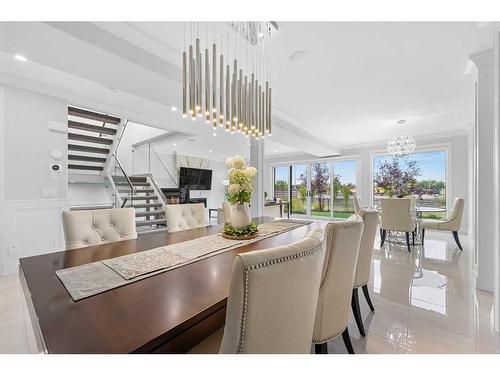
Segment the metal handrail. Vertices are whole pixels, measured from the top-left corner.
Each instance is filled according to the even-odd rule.
[[[132,195],[135,195],[137,192],[135,187],[132,183],[130,179],[126,173],[116,153],[116,151],[113,155],[120,169],[125,177],[127,182],[131,189],[132,193]]]
[[[152,144],[149,144],[149,148],[160,162],[160,163],[169,176],[172,180],[174,184],[174,185],[178,185],[178,184],[171,174],[169,170],[163,162],[159,156],[151,145]]]

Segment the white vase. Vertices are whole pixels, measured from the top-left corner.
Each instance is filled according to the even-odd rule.
[[[250,212],[248,202],[243,204],[237,204],[231,205],[231,225],[236,228],[242,228],[248,226],[251,222]]]

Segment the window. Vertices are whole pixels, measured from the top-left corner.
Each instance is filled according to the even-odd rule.
[[[342,160],[333,162],[334,180],[333,190],[334,204],[334,217],[343,218],[347,218],[354,213],[354,197],[356,194],[356,160]]]
[[[325,161],[274,167],[274,187],[275,197],[286,201],[291,200],[291,214],[302,215],[324,218],[348,218],[354,211],[353,198],[356,193],[356,182],[357,160],[340,160],[338,161]]]
[[[274,198],[280,198],[283,202],[288,202],[289,184],[289,167],[274,167]]]
[[[374,205],[379,205],[379,198],[385,196],[401,197],[413,194],[416,198],[416,207],[426,207],[447,208],[446,195],[446,170],[447,150],[440,150],[435,151],[418,152],[405,157],[393,157],[389,155],[377,155],[373,157],[373,199]],[[447,212],[428,212],[423,214],[423,218],[439,219],[445,216]]]

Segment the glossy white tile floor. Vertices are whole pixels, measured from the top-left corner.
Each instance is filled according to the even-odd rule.
[[[465,252],[460,252],[453,241],[451,234],[428,231],[424,247],[416,246],[409,254],[405,246],[389,243],[385,244],[383,249],[378,250],[379,238],[376,242],[371,281],[369,285],[370,292],[376,311],[371,313],[361,292],[360,302],[367,335],[364,339],[360,336],[353,318],[348,325],[355,353],[500,353],[500,336],[492,331],[492,294],[475,290],[470,256],[472,249],[466,236],[460,236]],[[32,331],[28,320],[24,298],[17,275],[0,278],[0,353],[29,353],[34,351]],[[347,353],[340,337],[329,343],[329,353]]]

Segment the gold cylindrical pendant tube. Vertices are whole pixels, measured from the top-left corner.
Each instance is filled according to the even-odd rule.
[[[226,64],[226,90],[225,94],[226,104],[226,109],[225,113],[226,113],[225,117],[226,123],[226,130],[229,131],[231,126],[231,121],[230,100],[231,96],[230,79],[230,66]]]
[[[232,120],[233,124],[237,123],[237,92],[237,61],[238,60],[234,59],[233,68],[232,90],[231,103],[232,101],[231,107],[232,105]],[[236,130],[234,126],[232,126],[232,130]]]
[[[224,58],[222,54],[220,56],[220,65],[219,63],[220,69],[220,75],[219,96],[219,126],[223,128],[224,122],[224,87],[225,89],[224,82]]]
[[[205,109],[205,118],[208,123],[210,122],[211,115],[210,104],[210,72],[209,57],[209,53],[208,49],[205,49]]]
[[[268,127],[268,104],[269,86],[269,81],[266,81],[265,86],[265,104],[264,123],[264,129],[265,133],[267,133]]]
[[[254,94],[255,80],[255,76],[253,72],[251,75],[250,89],[249,92],[249,116],[250,128],[253,130],[255,127],[253,112]]]
[[[182,116],[185,117],[187,116],[187,55],[185,51],[183,52],[182,69]]]
[[[196,88],[196,96],[195,94],[196,100],[195,111],[197,115],[201,114],[202,104],[202,69],[200,45],[200,39],[196,38],[196,76],[195,80]]]
[[[216,45],[217,44],[213,43],[212,48],[212,97],[211,110],[213,114],[213,118],[217,118],[217,62]]]
[[[272,91],[271,87],[269,87],[269,91],[268,106],[268,116],[269,120],[268,127],[268,135],[271,136],[272,132]]]
[[[239,70],[238,89],[238,112],[237,110],[238,116],[238,125],[240,130],[242,130],[243,126],[242,117],[242,90],[243,82],[242,69]]]
[[[196,92],[195,85],[195,66],[193,54],[193,47],[191,44],[189,47],[189,59],[190,81],[189,87],[190,105],[190,112],[191,116],[195,116],[196,115],[195,106],[195,96]]]

